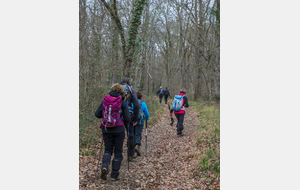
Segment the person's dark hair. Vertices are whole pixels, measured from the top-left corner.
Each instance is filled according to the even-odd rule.
[[[167,87],[166,88],[167,90]]]
[[[141,92],[137,92],[137,95],[138,99],[141,99],[143,95],[143,93]]]
[[[127,84],[131,83],[131,79],[127,77],[123,78],[122,81],[123,83],[127,83]]]

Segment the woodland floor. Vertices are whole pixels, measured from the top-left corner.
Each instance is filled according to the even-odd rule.
[[[107,181],[100,179],[100,175],[96,174],[97,164],[98,160],[91,156],[80,156],[79,163],[79,187],[81,190],[94,189],[113,190],[122,189],[220,189],[220,181],[211,182],[209,187],[205,180],[201,178],[196,178],[194,174],[199,173],[198,169],[200,157],[195,156],[200,154],[200,149],[197,145],[196,141],[198,132],[197,128],[199,120],[197,118],[197,113],[190,108],[187,107],[184,122],[184,128],[183,132],[186,136],[177,136],[176,126],[177,120],[173,113],[174,121],[175,119],[173,126],[170,126],[170,118],[168,108],[166,104],[161,104],[164,108],[164,112],[153,126],[148,126],[147,153],[145,157],[145,125],[143,130],[141,151],[143,156],[138,157],[128,164],[130,164],[130,169],[128,172],[126,137],[124,141],[123,156],[124,157],[120,171],[120,180],[116,181],[111,181],[109,172]]]

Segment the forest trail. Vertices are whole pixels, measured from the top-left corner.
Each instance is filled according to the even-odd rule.
[[[196,171],[198,162],[194,155],[199,151],[196,146],[197,132],[197,126],[199,121],[197,118],[197,113],[190,108],[187,107],[184,122],[184,128],[183,132],[186,136],[177,136],[176,126],[177,120],[173,113],[174,123],[172,127],[170,124],[170,118],[167,104],[161,104],[164,108],[164,112],[153,126],[148,126],[147,141],[147,155],[145,156],[145,125],[143,130],[141,151],[143,156],[138,157],[128,164],[130,164],[130,169],[128,173],[127,150],[126,143],[127,139],[124,140],[123,155],[124,157],[120,171],[120,180],[111,182],[110,173],[106,181],[100,179],[98,174],[96,176],[97,160],[92,157],[80,156],[80,182],[79,186],[81,190],[94,189],[116,190],[119,189],[193,189],[194,180],[193,175]]]

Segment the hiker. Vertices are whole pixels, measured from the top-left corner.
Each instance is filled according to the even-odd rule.
[[[120,83],[125,89],[125,90],[129,96],[127,100],[128,104],[128,108],[130,115],[130,121],[128,125],[125,125],[127,133],[128,143],[127,141],[128,153],[128,161],[132,161],[134,154],[134,150],[135,146],[134,141],[134,133],[135,135],[134,128],[136,127],[133,127],[137,124],[139,111],[139,105],[136,92],[131,86],[131,79],[126,77]],[[129,128],[129,137],[128,134],[128,126]]]
[[[170,111],[170,116],[172,116],[173,111],[178,121],[177,126],[177,135],[184,136],[184,134],[182,133],[183,127],[184,129],[183,124],[185,112],[185,108],[189,107],[188,100],[188,98],[184,95],[186,94],[186,90],[183,88],[182,88],[179,95],[175,95],[172,105],[172,109]],[[180,108],[180,102],[182,106]],[[179,104],[179,108],[178,106]]]
[[[160,86],[160,87],[156,93],[158,97],[159,95],[159,99],[161,105],[162,96],[163,98],[164,95],[164,89],[163,91],[162,86]]]
[[[165,104],[167,104],[167,100],[169,96],[170,98],[170,93],[168,89],[167,90],[167,86],[166,89],[164,91],[165,100]]]
[[[134,157],[141,156],[141,152],[140,147],[141,145],[142,133],[144,125],[144,120],[149,120],[149,116],[150,116],[148,111],[146,103],[142,101],[143,93],[141,92],[137,92],[137,95],[140,107],[137,125],[135,127],[135,150]]]
[[[103,138],[105,146],[105,151],[102,160],[101,179],[106,180],[111,159],[111,155],[112,155],[114,151],[114,158],[112,162],[112,167],[111,180],[114,181],[119,179],[119,171],[123,157],[122,153],[123,151],[123,144],[125,137],[125,130],[124,125],[130,122],[130,116],[129,112],[128,107],[126,103],[124,95],[125,95],[125,91],[122,85],[115,83],[110,89],[109,95],[106,95],[104,99],[100,105],[94,115],[98,118],[103,118],[100,127],[102,130]],[[122,111],[120,114],[120,110]]]

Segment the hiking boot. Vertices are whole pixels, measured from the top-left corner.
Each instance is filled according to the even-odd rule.
[[[137,145],[134,150],[135,152],[136,154],[137,152],[137,156],[141,156],[140,148],[141,147]]]
[[[128,159],[129,162],[131,162],[133,158],[133,156],[129,156]]]
[[[138,157],[136,156],[138,156],[136,152],[135,152],[132,158],[134,159]]]
[[[109,172],[107,168],[103,168],[101,171],[101,176],[100,176],[102,180],[106,180],[107,179],[107,175]]]
[[[116,178],[111,178],[111,181],[115,181],[121,179],[118,177]]]
[[[184,136],[186,134],[182,133],[180,134],[178,135],[180,136]]]

